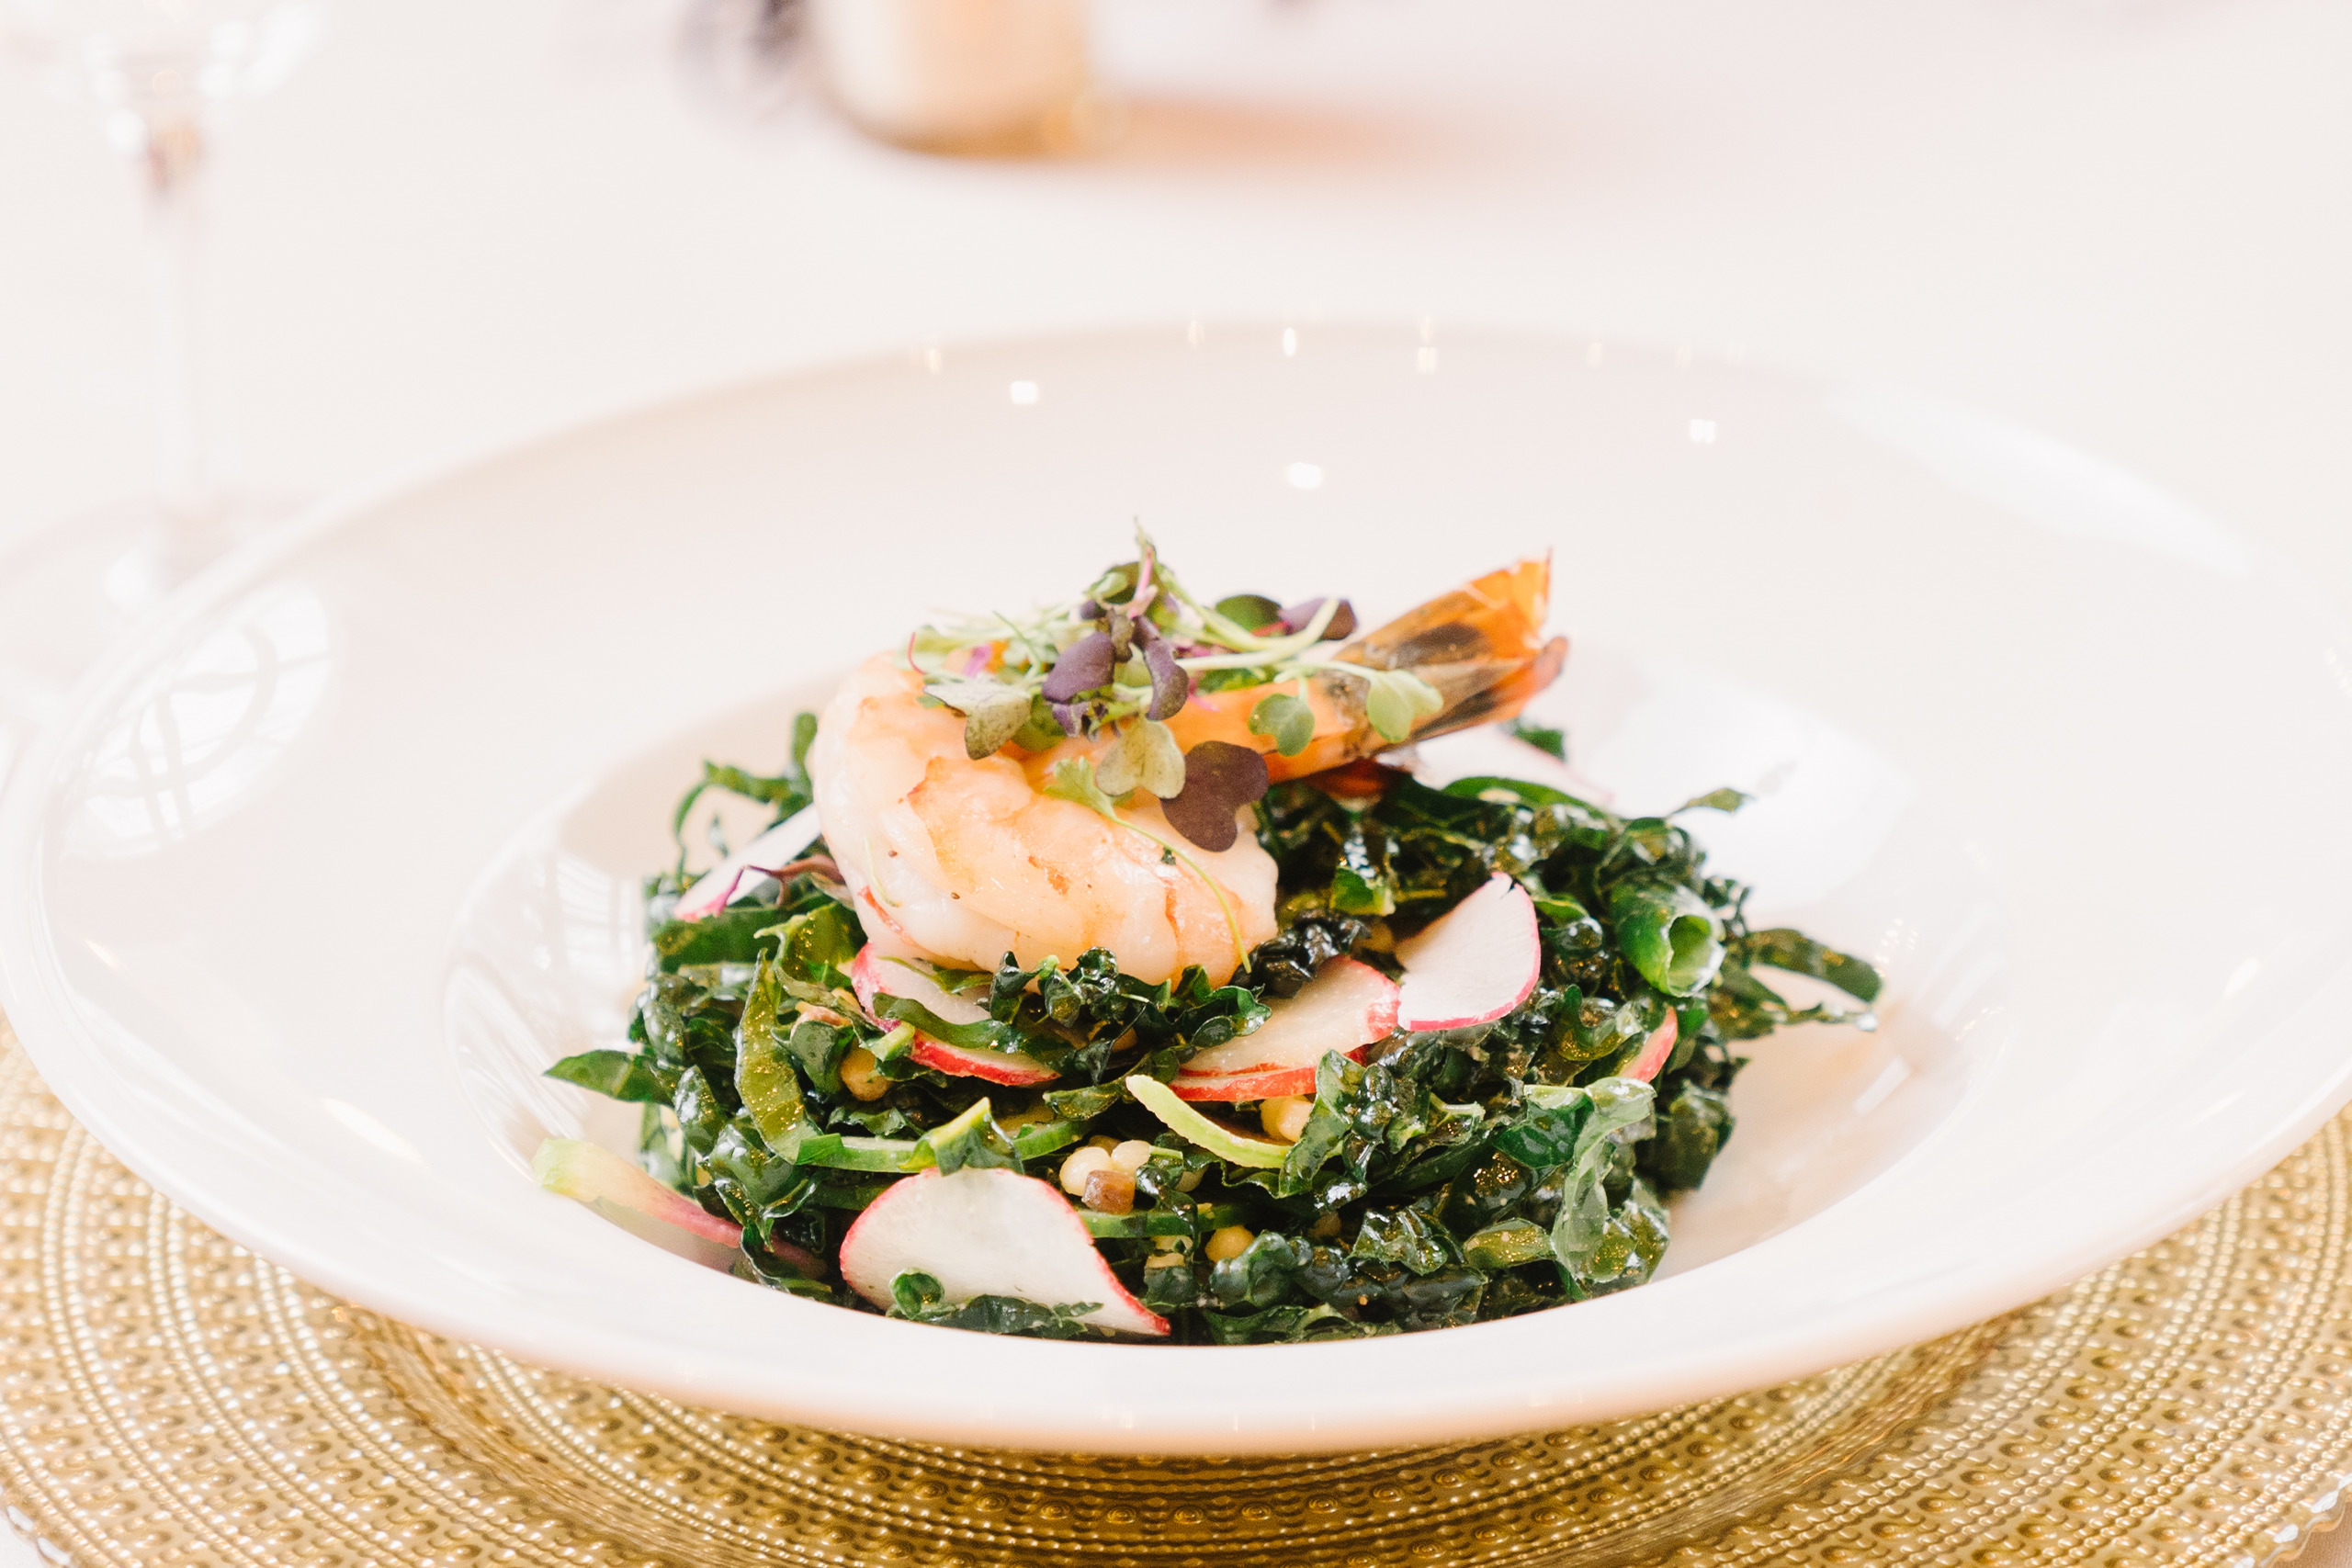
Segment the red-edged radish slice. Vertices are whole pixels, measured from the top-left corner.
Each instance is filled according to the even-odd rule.
[[[1331,958],[1294,997],[1268,1000],[1269,1015],[1256,1031],[1200,1052],[1182,1066],[1181,1077],[1217,1077],[1306,1068],[1311,1081],[1313,1067],[1328,1051],[1336,1050],[1351,1057],[1393,1032],[1398,1016],[1399,987],[1377,970],[1351,958]]]
[[[876,995],[898,997],[919,1003],[944,1023],[963,1024],[985,1021],[988,1010],[967,998],[947,991],[922,968],[884,955],[870,942],[854,958],[848,972],[855,996],[871,1015]],[[951,1077],[968,1077],[1008,1087],[1022,1087],[1053,1080],[1058,1076],[1051,1067],[1024,1054],[959,1047],[919,1032],[910,1055],[921,1065]]]
[[[1679,1014],[1669,1008],[1664,1021],[1647,1036],[1639,1054],[1623,1075],[1643,1082],[1652,1081],[1673,1053],[1679,1036]]]
[[[600,1200],[642,1213],[731,1249],[741,1244],[741,1226],[704,1210],[694,1199],[670,1189],[630,1162],[602,1146],[577,1139],[545,1138],[533,1158],[532,1176],[546,1190],[588,1203]]]
[[[1132,1335],[1165,1337],[1168,1320],[1148,1310],[1119,1282],[1072,1205],[1047,1182],[1002,1169],[967,1168],[947,1177],[933,1169],[895,1182],[870,1203],[850,1228],[840,1247],[841,1273],[850,1286],[876,1306],[890,1306],[892,1281],[903,1271],[917,1270],[937,1279],[950,1303],[985,1294],[1017,1297],[1046,1307],[1089,1302],[1101,1304],[1082,1321]]]
[[[1414,1032],[1468,1027],[1499,1019],[1523,1003],[1535,987],[1542,961],[1536,913],[1528,894],[1509,876],[1498,873],[1431,925],[1397,946],[1395,954],[1405,970],[1398,1007],[1397,1026]]]
[[[920,1065],[950,1077],[970,1077],[1006,1087],[1025,1087],[1053,1081],[1059,1076],[1055,1070],[1027,1054],[969,1049],[952,1045],[919,1033],[910,1055]]]
[[[1311,1065],[1227,1075],[1197,1077],[1181,1073],[1167,1086],[1182,1100],[1201,1102],[1236,1103],[1294,1096],[1311,1096],[1317,1091],[1317,1068]],[[1352,1060],[1361,1059],[1362,1046],[1343,1054]]]
[[[772,871],[786,866],[820,835],[822,829],[815,807],[807,807],[775,825],[730,855],[700,878],[681,896],[673,912],[673,919],[695,920],[721,911],[732,897],[745,875],[754,871]]]

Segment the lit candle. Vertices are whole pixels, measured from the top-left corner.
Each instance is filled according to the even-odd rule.
[[[943,151],[967,151],[1047,145],[1063,139],[1087,89],[1086,0],[814,0],[811,12],[818,54],[831,94],[846,116],[871,133],[899,144]]]

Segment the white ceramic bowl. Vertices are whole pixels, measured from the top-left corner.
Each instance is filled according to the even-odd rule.
[[[222,568],[111,663],[14,782],[0,816],[0,937],[7,1008],[45,1076],[85,1124],[150,1180],[250,1247],[376,1309],[544,1362],[743,1412],[924,1438],[1103,1451],[1267,1451],[1378,1446],[1600,1419],[1805,1373],[2013,1307],[2185,1223],[2292,1146],[2352,1092],[2345,1039],[2348,646],[2292,578],[2178,501],[2048,441],[1933,400],[1512,337],[1263,328],[1079,337],[800,375],[599,425],[351,503]],[[1569,727],[1580,765],[1643,808],[1729,782],[1764,799],[1705,831],[1773,917],[1869,953],[1889,976],[1881,1032],[1799,1032],[1757,1046],[1729,1152],[1682,1213],[1668,1278],[1619,1297],[1477,1327],[1340,1345],[1231,1349],[1029,1343],[910,1325],[796,1301],[707,1269],[530,1185],[523,1161],[545,1131],[627,1137],[600,1101],[535,1077],[555,1056],[615,1036],[639,965],[635,879],[664,859],[666,808],[706,753],[770,765],[832,675],[939,605],[984,606],[1065,592],[1124,551],[1136,517],[1204,589],[1347,592],[1375,615],[1534,547],[1556,552],[1555,620],[1578,648],[1542,712]]]

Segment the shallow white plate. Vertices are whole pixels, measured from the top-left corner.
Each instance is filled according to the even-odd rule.
[[[597,426],[348,506],[220,570],[99,676],[0,807],[0,938],[7,1008],[48,1080],[107,1145],[212,1224],[329,1288],[429,1327],[618,1382],[780,1418],[927,1438],[1091,1450],[1272,1450],[1384,1445],[1602,1418],[1805,1373],[2013,1307],[2184,1223],[2284,1152],[2352,1093],[2345,974],[2352,716],[2342,641],[2287,573],[2176,499],[2045,440],[1930,400],[1517,338],[1266,328],[1081,337],[798,376]],[[1344,1345],[1238,1349],[1037,1344],[914,1326],[790,1300],[673,1256],[529,1184],[522,1162],[547,1130],[626,1139],[626,1115],[535,1075],[557,1055],[615,1037],[638,966],[636,878],[664,860],[666,809],[705,753],[773,766],[830,677],[939,605],[985,606],[1066,592],[1125,551],[1137,517],[1202,589],[1348,593],[1375,617],[1534,547],[1556,552],[1555,622],[1578,646],[1543,714],[1570,728],[1578,764],[1639,809],[1730,782],[1763,796],[1737,818],[1696,818],[1725,865],[1758,884],[1757,911],[1869,953],[1889,976],[1881,1032],[1804,1031],[1757,1045],[1729,1153],[1681,1213],[1668,1278],[1635,1292],[1491,1325]]]

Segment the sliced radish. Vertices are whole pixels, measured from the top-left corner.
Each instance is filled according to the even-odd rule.
[[[807,807],[775,825],[730,855],[699,879],[682,895],[672,914],[676,920],[695,920],[721,911],[728,904],[744,877],[753,871],[775,871],[786,866],[820,835],[822,829],[815,807]]]
[[[1317,1091],[1317,1069],[1313,1065],[1218,1076],[1193,1076],[1181,1073],[1169,1086],[1179,1098],[1186,1101],[1235,1103],[1293,1096],[1311,1096]],[[1361,1059],[1362,1047],[1344,1053],[1351,1060]]]
[[[1461,1028],[1498,1020],[1522,1004],[1534,988],[1542,962],[1536,914],[1528,894],[1510,876],[1498,873],[1425,930],[1397,945],[1396,955],[1405,970],[1396,1021],[1399,1027],[1415,1032]]]
[[[886,956],[870,942],[854,959],[847,972],[860,1004],[871,1011],[876,995],[888,995],[917,1002],[944,1023],[962,1025],[984,1021],[989,1016],[986,1008],[966,996],[946,990],[923,968],[914,963]]]
[[[1640,1052],[1623,1076],[1645,1082],[1652,1081],[1670,1056],[1678,1041],[1679,1030],[1679,1014],[1669,1008],[1664,1021],[1646,1037]]]
[[[542,1188],[586,1203],[600,1200],[648,1215],[732,1249],[741,1243],[741,1227],[721,1217],[710,1214],[692,1199],[667,1187],[623,1157],[597,1145],[573,1139],[547,1138],[534,1156],[531,1174]]]
[[[964,1024],[984,1021],[988,1010],[966,997],[946,991],[922,967],[884,955],[869,942],[852,962],[848,974],[860,1004],[872,1013],[876,996],[887,995],[917,1002],[945,1024]],[[921,1065],[951,1077],[968,1077],[1008,1087],[1022,1087],[1053,1080],[1058,1076],[1050,1066],[1025,1054],[974,1049],[952,1044],[919,1032],[910,1055]]]
[[[867,1300],[887,1309],[892,1303],[891,1283],[902,1272],[914,1269],[937,1279],[950,1303],[985,1294],[1015,1297],[1049,1307],[1088,1302],[1100,1303],[1083,1321],[1125,1333],[1162,1337],[1170,1332],[1167,1320],[1145,1308],[1117,1280],[1071,1204],[1046,1182],[1002,1169],[967,1168],[947,1177],[933,1169],[893,1183],[865,1208],[841,1242],[840,1259],[843,1280]]]
[[[940,1042],[919,1032],[910,1054],[918,1064],[949,1077],[969,1077],[1006,1087],[1023,1087],[1053,1081],[1059,1076],[1054,1069],[1027,1054],[964,1048]]]
[[[1311,1084],[1313,1068],[1327,1052],[1335,1050],[1352,1058],[1394,1031],[1398,1013],[1399,987],[1374,967],[1347,957],[1332,958],[1292,998],[1268,1000],[1269,1016],[1254,1032],[1198,1053],[1181,1067],[1182,1078],[1214,1078],[1306,1068]]]

